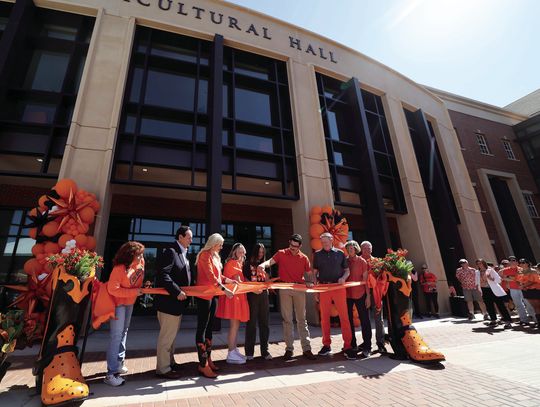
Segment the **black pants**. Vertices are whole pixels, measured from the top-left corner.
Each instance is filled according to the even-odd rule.
[[[496,304],[503,321],[507,322],[511,322],[511,317],[503,301],[503,297],[496,297],[490,287],[482,287],[482,294],[483,300],[486,306],[487,311],[490,317],[491,321],[497,321],[497,314],[495,308],[495,304]]]
[[[197,313],[197,320],[196,343],[204,343],[206,338],[212,340],[212,330],[218,299],[217,301],[217,297],[207,300],[196,297]]]
[[[420,291],[418,287],[418,283],[413,281],[412,284],[412,293],[411,297],[412,297],[413,308],[413,312],[415,316],[420,317],[422,314],[420,310],[419,299]]]
[[[357,310],[360,319],[363,341],[364,349],[361,350],[371,351],[371,347],[372,335],[371,325],[369,317],[369,312],[365,305],[366,295],[365,293],[361,298],[357,299],[347,298],[347,304],[349,320],[351,328],[352,334],[351,346],[354,348],[357,348],[357,344],[354,324],[353,311],[353,307],[355,306]]]
[[[438,314],[439,310],[438,305],[438,293],[436,292],[431,292],[427,293],[424,293],[426,300],[426,305],[428,312],[431,312],[432,307],[433,307],[434,313]]]
[[[256,339],[257,324],[259,328],[260,347],[261,355],[265,355],[268,351],[269,329],[269,306],[268,291],[264,290],[261,294],[248,293],[247,296],[250,312],[250,318],[246,325],[245,344],[245,352],[247,356],[253,356]]]

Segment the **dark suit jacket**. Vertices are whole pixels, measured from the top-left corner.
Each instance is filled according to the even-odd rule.
[[[160,287],[164,288],[168,291],[169,295],[154,295],[154,306],[158,311],[177,316],[183,314],[189,300],[179,301],[177,298],[180,293],[180,286],[189,286],[188,271],[178,243],[174,242],[170,247],[163,250],[158,257],[158,268],[156,278],[156,287]]]

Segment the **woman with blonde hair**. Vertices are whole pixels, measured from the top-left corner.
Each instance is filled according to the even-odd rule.
[[[237,336],[241,321],[246,323],[249,319],[249,306],[247,300],[246,294],[238,294],[231,298],[220,297],[218,301],[218,306],[216,316],[223,319],[230,319],[230,325],[228,339],[228,350],[227,363],[234,364],[242,364],[246,363],[246,357],[237,349]],[[235,243],[232,248],[226,260],[223,274],[225,278],[229,278],[239,282],[243,282],[243,267],[246,256],[246,248],[240,243]]]
[[[198,371],[204,376],[209,378],[213,378],[217,377],[216,371],[219,370],[214,364],[211,359],[212,337],[212,329],[217,303],[217,297],[212,295],[195,298],[197,306],[197,318],[196,343],[199,361]],[[210,235],[205,245],[198,254],[195,263],[197,267],[197,286],[218,286],[225,294],[229,298],[233,297],[234,293],[223,285],[223,283],[234,283],[236,281],[222,276],[222,265],[219,253],[223,246],[224,239],[219,233]]]

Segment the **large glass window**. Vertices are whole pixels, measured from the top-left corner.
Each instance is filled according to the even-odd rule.
[[[122,182],[163,185],[203,190],[206,186],[207,135],[208,119],[207,113],[209,69],[208,62],[211,43],[209,42],[143,27],[137,27],[128,81],[126,88],[128,96],[125,100],[117,144],[115,167],[112,179],[116,182]]]
[[[226,192],[279,197],[287,199],[298,199],[296,162],[289,93],[285,62],[279,61],[226,47],[223,48],[223,96],[218,95],[219,100],[209,100],[211,42],[142,27],[137,27],[121,122],[117,143],[113,181],[120,183],[135,183],[205,190],[208,153],[209,108],[221,102],[223,110],[222,135],[222,191]]]
[[[24,263],[32,257],[31,249],[35,241],[27,236],[28,229],[23,229],[28,222],[26,215],[26,210],[1,208],[0,211],[0,283],[15,284],[26,282],[27,276],[23,269]],[[0,287],[0,309],[2,309],[14,300],[16,293],[5,289],[4,293]]]
[[[224,52],[223,143],[223,190],[259,195],[275,195],[285,198],[296,199],[298,195],[294,140],[286,67],[284,62],[226,47]]]
[[[361,161],[364,153],[359,146],[359,139],[361,135],[355,133],[356,129],[361,128],[361,118],[353,112],[348,95],[350,85],[317,73],[317,80],[321,110],[323,121],[335,203],[344,206],[363,207]],[[387,125],[381,97],[362,89],[361,93],[375,157],[376,168],[380,182],[384,206],[387,211],[401,213],[406,211],[400,179]]]
[[[9,63],[16,67],[10,75],[6,91],[0,98],[0,173],[8,174],[57,177],[66,142],[75,103],[95,19],[85,16],[36,8],[27,30],[20,30],[22,38],[15,42],[24,45],[8,55],[13,59]],[[0,37],[7,24],[7,7],[1,3],[0,8]]]

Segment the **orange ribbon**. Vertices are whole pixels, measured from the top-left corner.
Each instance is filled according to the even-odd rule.
[[[343,284],[322,284],[309,287],[304,284],[288,283],[280,283],[272,280],[265,282],[243,282],[236,284],[226,284],[225,286],[232,291],[235,295],[248,293],[259,292],[269,289],[286,289],[314,293],[324,292],[366,284],[363,282],[347,282]],[[96,280],[93,291],[92,312],[92,324],[94,329],[98,329],[101,324],[115,317],[115,305],[114,300],[106,288],[106,283],[102,283]],[[206,286],[192,286],[180,287],[187,296],[208,297],[224,295],[225,293],[218,285],[208,285]],[[141,288],[142,294],[159,295],[169,295],[165,288]]]
[[[292,283],[287,283],[270,281],[268,282],[241,282],[237,284],[224,284],[228,289],[232,290],[236,289],[235,294],[239,294],[257,292],[268,289],[291,289],[297,291],[301,291],[309,293],[317,293],[330,291],[366,284],[363,282],[347,282],[343,284],[334,283],[330,284],[322,284],[309,287],[304,284]],[[213,285],[207,286],[193,286],[179,287],[185,292],[187,296],[203,297],[224,295],[226,293],[220,287]],[[164,288],[142,288],[142,294],[159,295],[170,295]]]

